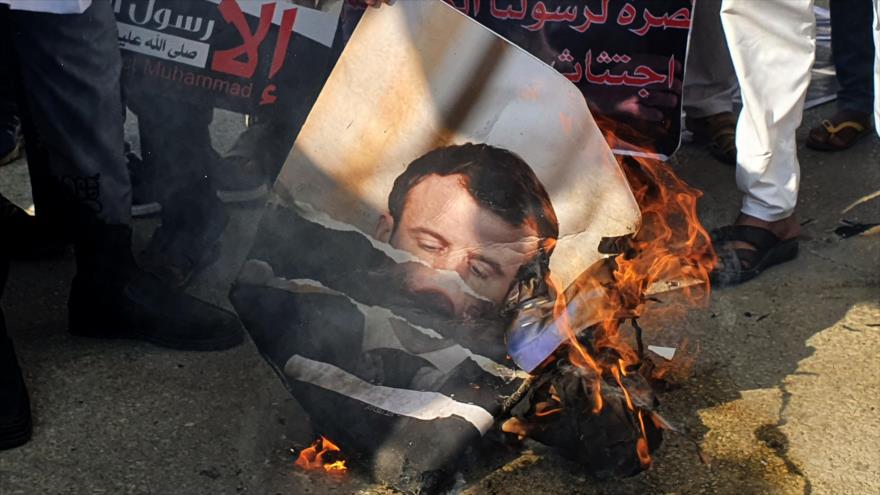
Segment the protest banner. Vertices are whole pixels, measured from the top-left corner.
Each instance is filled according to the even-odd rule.
[[[308,78],[319,76],[330,62],[328,58],[337,29],[343,1],[317,2],[321,9],[306,7],[315,3],[268,0],[239,1],[235,0],[202,0],[190,2],[177,2],[170,0],[114,0],[114,10],[118,20],[119,44],[125,57],[124,80],[127,88],[144,89],[153,94],[187,99],[213,107],[251,113],[261,106],[294,103],[298,89],[310,82]]]
[[[181,99],[250,114],[262,108],[275,106],[301,116],[335,59],[363,12],[342,0],[246,0],[199,0],[185,3],[171,0],[113,0],[119,23],[120,45],[125,55],[124,82],[131,92]],[[581,90],[604,133],[615,135],[614,148],[617,153],[645,154],[666,158],[679,146],[683,71],[691,17],[691,0],[545,0],[444,0],[561,72]]]
[[[616,137],[613,144],[615,153],[657,156],[663,159],[672,155],[679,145],[681,130],[682,85],[692,9],[692,0],[543,0],[445,0],[465,13],[561,72],[581,90],[603,132]]]

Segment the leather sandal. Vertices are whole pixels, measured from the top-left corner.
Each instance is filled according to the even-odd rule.
[[[870,133],[871,127],[869,122],[870,116],[869,114],[864,122],[853,119],[838,120],[836,123],[831,120],[824,120],[819,127],[811,128],[806,144],[809,148],[820,151],[839,151],[847,149],[854,145],[860,138]]]
[[[741,225],[734,225],[715,230],[711,233],[719,263],[709,276],[713,287],[719,288],[737,285],[755,278],[762,272],[770,267],[796,258],[798,253],[798,242],[796,238],[783,240],[770,231],[760,227]],[[751,245],[755,249],[737,248],[733,247],[734,242],[739,242]]]

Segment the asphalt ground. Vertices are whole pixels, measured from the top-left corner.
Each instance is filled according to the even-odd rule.
[[[880,493],[880,376],[877,372],[880,343],[880,236],[841,238],[833,232],[843,219],[864,223],[880,222],[880,198],[863,204],[844,214],[840,212],[856,199],[880,189],[880,141],[873,135],[846,152],[831,154],[800,149],[802,180],[798,216],[804,224],[799,259],[771,270],[744,286],[712,292],[710,303],[679,318],[643,318],[648,343],[680,347],[679,358],[693,360],[691,372],[659,397],[665,415],[699,441],[704,460],[685,437],[668,436],[649,471],[625,480],[599,481],[588,478],[577,466],[533,444],[521,453],[499,448],[481,453],[463,476],[465,494],[600,493],[782,493]],[[0,494],[209,494],[392,493],[388,488],[373,486],[356,470],[339,481],[294,469],[290,449],[307,445],[315,434],[300,406],[291,398],[250,342],[230,351],[210,353],[173,352],[142,343],[75,338],[66,333],[66,297],[74,266],[70,254],[54,260],[14,263],[3,304],[32,395],[35,418],[34,439],[24,447],[0,453]],[[732,169],[713,160],[703,147],[685,144],[671,163],[684,179],[706,193],[699,205],[703,222],[709,229],[733,221],[740,203]],[[22,160],[0,170],[0,192],[29,206],[26,164]],[[221,260],[198,278],[193,291],[220,302],[224,290],[208,288],[220,277],[228,277],[230,260]],[[253,228],[254,209],[234,209],[232,237]],[[808,128],[834,112],[833,104],[807,111],[798,139],[802,144]],[[156,220],[140,220],[136,225],[139,242],[147,237]]]

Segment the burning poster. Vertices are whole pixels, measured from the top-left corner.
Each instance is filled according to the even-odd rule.
[[[678,148],[681,130],[681,101],[685,59],[691,20],[692,0],[445,0],[465,13],[561,72],[581,90],[604,133],[615,135],[614,152],[624,154],[636,152],[666,159]]]
[[[454,459],[513,410],[519,420],[505,423],[509,432],[522,433],[529,418],[565,418],[536,428],[535,437],[578,453],[573,456],[601,474],[629,474],[644,464],[651,427],[639,408],[651,408],[651,397],[634,394],[636,377],[615,360],[616,394],[603,409],[592,402],[604,400],[591,391],[581,394],[576,374],[549,373],[538,380],[518,410],[512,401],[532,379],[508,355],[508,330],[526,316],[532,296],[561,294],[604,258],[598,249],[603,239],[635,233],[639,223],[638,206],[579,89],[555,70],[439,1],[403,2],[364,15],[317,100],[278,177],[251,251],[231,292],[232,302],[258,347],[283,378],[319,430],[379,480],[410,492],[435,491],[448,479]],[[553,399],[575,394],[589,409],[552,407]],[[596,409],[596,416],[567,412]],[[630,428],[605,428],[623,422]]]

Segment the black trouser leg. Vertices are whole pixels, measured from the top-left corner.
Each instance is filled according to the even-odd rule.
[[[873,102],[873,76],[874,50],[872,20],[873,19],[872,4],[871,0],[831,0],[830,7],[832,34],[832,50],[837,78],[841,88],[838,92],[838,104],[840,108],[851,110],[867,114],[871,114]]]
[[[115,19],[109,1],[96,1],[82,14],[61,15],[3,9],[0,14],[4,39],[12,48],[15,79],[22,122],[25,135],[35,208],[39,219],[52,231],[64,231],[65,237],[73,239],[77,256],[77,278],[103,278],[105,285],[119,287],[131,264],[118,262],[130,258],[130,238],[117,232],[130,233],[131,186],[123,154],[123,118],[120,84],[121,57],[119,52]],[[105,267],[98,273],[92,271],[98,266]]]
[[[0,450],[17,446],[27,441],[31,434],[31,425],[29,399],[12,342],[7,333],[4,314],[0,307]],[[9,268],[9,251],[0,245],[0,300],[1,302]],[[0,235],[3,231],[5,226],[2,218],[0,218]]]
[[[11,58],[11,53],[8,46],[2,46],[0,49],[0,126],[10,123],[17,117],[17,111],[15,101],[15,93],[12,81]]]
[[[162,224],[170,229],[196,230],[213,215],[219,215],[222,208],[209,177],[211,170],[209,163],[220,159],[211,144],[209,127],[213,117],[213,108],[179,101],[150,99],[144,95],[129,94],[128,99],[129,106],[138,118],[142,158],[160,192],[159,202],[163,204]]]
[[[117,42],[116,22],[109,1],[95,1],[82,15],[63,15],[4,10],[4,43],[10,43],[17,58],[19,87],[23,97],[22,113],[37,211],[46,210],[70,222],[71,206],[79,216],[105,224],[127,226],[130,222],[131,187],[123,155],[123,129],[120,84],[121,59]]]
[[[241,329],[234,316],[182,293],[171,291],[136,268],[131,257],[131,233],[130,229],[131,185],[124,157],[122,106],[120,86],[121,58],[117,44],[116,22],[109,1],[95,0],[83,14],[61,15],[16,11],[0,7],[0,36],[14,48],[19,68],[19,90],[23,94],[24,108],[19,108],[30,126],[24,130],[33,134],[44,154],[30,158],[35,201],[39,212],[42,204],[63,205],[56,213],[74,227],[77,268],[68,305],[71,331],[79,335],[133,337],[176,348],[219,349],[241,343]]]

